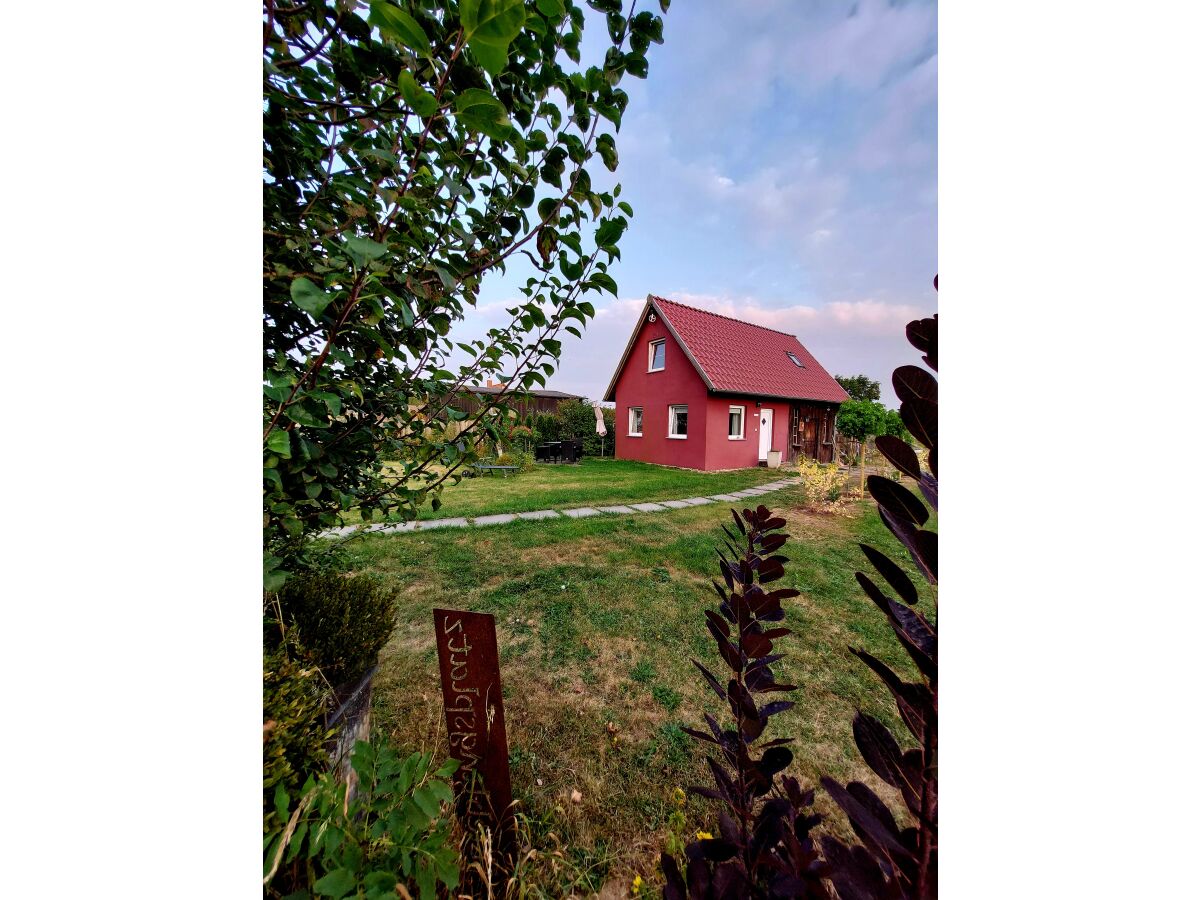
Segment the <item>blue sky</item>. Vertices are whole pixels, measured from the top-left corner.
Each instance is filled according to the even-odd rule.
[[[933,3],[678,0],[665,18],[665,45],[652,47],[650,78],[621,81],[631,98],[617,141],[621,161],[616,177],[636,213],[621,245],[623,259],[610,270],[620,287],[620,299],[588,295],[599,311],[581,339],[565,336],[562,364],[547,386],[598,399],[607,384],[648,292],[795,334],[833,374],[867,374],[883,383],[885,403],[897,405],[889,386],[891,369],[916,357],[902,335],[905,322],[937,310],[931,281],[937,269],[937,11]],[[500,323],[526,273],[515,271],[487,279],[464,330],[473,334]],[[583,60],[596,59],[603,28],[590,21]]]

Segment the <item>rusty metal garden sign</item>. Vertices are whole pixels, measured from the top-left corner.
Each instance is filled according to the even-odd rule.
[[[458,815],[469,835],[481,824],[489,828],[499,849],[510,848],[512,836],[512,796],[494,617],[486,614],[440,609],[434,609],[434,619],[450,757],[462,763],[455,776]]]

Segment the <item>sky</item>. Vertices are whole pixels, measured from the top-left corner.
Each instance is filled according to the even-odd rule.
[[[891,370],[918,357],[903,337],[906,322],[936,312],[937,232],[937,12],[935,3],[829,2],[822,0],[677,0],[665,16],[664,45],[651,46],[649,79],[624,78],[620,84],[631,96],[617,140],[621,163],[614,178],[593,180],[597,187],[619,181],[635,212],[610,272],[620,287],[619,296],[586,294],[598,311],[580,340],[565,334],[560,368],[546,386],[600,400],[649,293],[795,334],[831,374],[865,374],[881,382],[884,403],[899,405],[890,386]],[[505,321],[527,273],[515,271],[484,280],[478,304],[461,327],[472,338]],[[583,50],[585,63],[602,52],[603,28],[589,20]]]

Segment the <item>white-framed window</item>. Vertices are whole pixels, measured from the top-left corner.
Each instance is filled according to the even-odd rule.
[[[642,437],[642,428],[643,408],[639,407],[630,407],[628,411],[628,436],[633,436]]]
[[[740,405],[731,405],[729,408],[728,425],[728,440],[743,440],[745,436],[744,430],[745,420],[745,407]]]
[[[688,409],[686,405],[673,405],[669,407],[669,428],[668,437],[676,439],[686,439],[687,435],[688,419]]]
[[[648,356],[648,371],[662,371],[665,367],[665,339],[650,342]]]

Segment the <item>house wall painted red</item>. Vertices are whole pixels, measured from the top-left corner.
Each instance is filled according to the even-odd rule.
[[[634,342],[627,362],[616,384],[616,457],[688,468],[705,469],[706,422],[708,389],[681,348],[659,318],[654,324],[645,320]],[[688,435],[686,439],[669,439],[669,406],[688,405]],[[665,339],[665,360],[663,371],[649,372],[649,343],[660,339]],[[642,438],[628,435],[629,409],[632,405],[643,408]]]
[[[786,401],[769,401],[751,396],[723,395],[709,395],[707,405],[706,435],[707,439],[706,469],[731,469],[757,466],[759,462],[761,412],[765,407],[774,410],[773,434],[770,449],[780,450],[783,456],[787,458],[787,444],[790,425],[790,404]],[[729,437],[729,415],[731,406],[741,406],[744,410],[744,440],[736,440]]]

